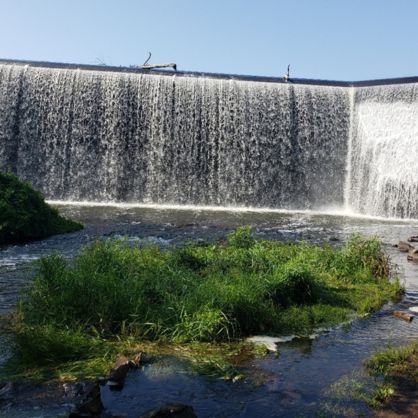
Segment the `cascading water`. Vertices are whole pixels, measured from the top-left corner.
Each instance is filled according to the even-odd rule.
[[[313,86],[189,77],[121,73],[2,65],[0,69],[1,120],[0,125],[0,167],[12,169],[21,177],[30,181],[50,199],[249,206],[284,208],[306,208],[342,204],[346,148],[349,125],[348,95],[342,87]]]
[[[270,83],[198,77],[150,75],[27,66],[0,63],[0,169],[9,169],[31,182],[51,199],[259,206],[301,209],[335,205],[369,214],[418,217],[416,198],[418,118],[414,84],[365,88]],[[404,255],[388,247],[391,260],[400,266],[401,279],[406,279],[407,294],[401,303],[313,340],[304,339],[280,346],[280,362],[271,355],[249,365],[259,385],[248,385],[247,380],[232,385],[221,380],[191,377],[180,368],[154,364],[142,371],[140,381],[133,374],[121,394],[102,391],[104,405],[113,412],[136,416],[159,403],[192,401],[198,416],[230,415],[315,416],[319,413],[333,414],[345,411],[360,416],[369,411],[340,395],[344,390],[350,397],[352,377],[371,354],[390,345],[405,344],[418,336],[414,323],[394,323],[393,309],[407,309],[416,303],[416,270],[411,263],[403,263]],[[327,243],[336,236],[343,242],[353,230],[368,236],[378,234],[386,244],[413,234],[416,223],[366,222],[335,217],[243,213],[237,218],[234,213],[220,212],[215,216],[204,211],[120,211],[107,207],[102,210],[69,206],[60,210],[90,226],[81,232],[21,246],[11,246],[0,252],[0,304],[5,315],[14,306],[21,288],[30,278],[27,262],[56,251],[71,259],[87,243],[101,237],[126,237],[139,244],[157,243],[162,247],[199,239],[206,242],[225,236],[226,231],[242,223],[256,226],[260,236],[287,241],[304,239],[312,243]],[[33,417],[35,409],[43,415],[62,415],[69,406],[68,393],[62,398],[38,388],[33,392],[22,390],[5,406],[6,416]],[[0,332],[0,363],[7,361],[7,340]],[[328,362],[329,358],[340,358],[339,362]],[[191,218],[195,225],[178,227],[189,223]]]
[[[2,63],[0,69],[0,169],[8,169],[29,181],[50,199],[61,200],[265,207],[295,209],[315,209],[339,207],[370,215],[405,217],[418,217],[418,149],[418,105],[416,84],[391,85],[359,88],[327,85],[281,83],[202,77],[87,70]]]
[[[418,84],[366,87],[357,89],[355,96],[355,102],[353,120],[351,152],[351,177],[348,201],[351,208],[357,212],[382,216],[413,218],[418,218]]]

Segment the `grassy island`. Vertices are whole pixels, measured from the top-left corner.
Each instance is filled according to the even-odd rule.
[[[33,189],[28,183],[22,182],[12,173],[0,173],[0,245],[4,245],[18,243],[22,243],[39,239],[45,238],[52,235],[76,231],[82,228],[81,224],[64,218],[60,216],[57,210],[46,204],[41,194]]]
[[[377,240],[354,236],[340,249],[310,245],[305,243],[288,243],[253,239],[251,228],[240,228],[228,236],[228,240],[201,245],[192,243],[185,246],[163,250],[155,246],[135,247],[124,241],[99,241],[85,248],[71,263],[58,254],[40,259],[36,276],[20,303],[11,324],[16,340],[15,351],[21,365],[72,369],[74,373],[78,370],[87,370],[84,360],[91,365],[99,359],[100,367],[108,367],[109,353],[123,350],[128,351],[144,343],[182,347],[188,352],[203,344],[210,349],[226,345],[250,335],[308,335],[318,328],[334,326],[357,316],[363,316],[381,307],[386,301],[398,297],[402,290],[398,280],[390,280],[388,259]]]

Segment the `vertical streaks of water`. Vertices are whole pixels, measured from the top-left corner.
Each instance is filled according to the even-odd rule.
[[[22,96],[22,85],[26,67],[0,66],[0,167],[7,171],[16,171],[16,167],[18,158],[19,136],[19,121],[21,116],[20,111]]]
[[[350,196],[350,204],[354,211],[377,216],[414,218],[418,217],[418,163],[418,97],[416,84],[405,84],[362,88],[357,90],[353,128],[352,157]]]
[[[321,206],[342,204],[346,149],[349,121],[348,96],[342,88],[298,85],[191,77],[184,77],[31,67],[21,77],[22,67],[3,64],[0,68],[0,103],[4,111],[0,118],[0,168],[7,168],[13,160],[12,168],[23,178],[29,180],[49,198],[54,199],[245,206],[306,209]]]

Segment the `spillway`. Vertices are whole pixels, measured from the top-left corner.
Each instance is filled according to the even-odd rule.
[[[349,205],[356,212],[389,217],[418,218],[418,83],[397,85],[364,87],[356,89],[354,112],[352,120],[352,149],[350,157],[351,177],[349,181]]]
[[[188,74],[168,75],[161,72],[152,73],[35,65],[0,61],[0,169],[13,171],[20,177],[30,182],[50,199],[59,200],[225,206],[243,206],[294,209],[349,208],[359,213],[383,216],[418,217],[417,191],[418,187],[418,154],[413,144],[418,144],[418,131],[416,83],[363,87],[357,87],[347,83],[303,82],[284,83],[279,80],[251,79]]]

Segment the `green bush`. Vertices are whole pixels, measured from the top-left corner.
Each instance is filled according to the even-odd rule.
[[[301,266],[295,265],[297,266],[290,266],[279,273],[277,279],[273,282],[268,294],[269,296],[274,302],[283,307],[288,307],[294,305],[309,305],[317,302],[319,290],[319,280],[311,271],[302,265]]]
[[[370,271],[376,271],[377,263],[388,263],[381,250],[373,249],[367,256],[352,249],[353,242],[338,250],[303,244],[292,244],[263,240],[253,240],[250,229],[244,228],[229,236],[228,244],[188,245],[182,248],[174,247],[165,251],[155,246],[135,247],[123,240],[99,241],[87,247],[70,263],[57,254],[39,260],[35,281],[29,286],[18,308],[19,325],[28,333],[34,332],[35,339],[49,329],[86,336],[109,341],[125,337],[178,342],[207,341],[224,341],[253,334],[281,335],[286,334],[310,335],[317,327],[330,326],[347,320],[355,313],[361,314],[376,309],[400,291],[399,282],[391,283],[388,277],[374,277]],[[64,350],[51,341],[56,337],[72,346],[71,340],[51,331],[44,342],[53,349],[71,353],[73,349]],[[376,248],[373,240],[362,240],[361,245]],[[30,345],[30,338],[20,338],[17,345]],[[379,271],[386,271],[383,265]]]
[[[4,244],[19,243],[40,239],[56,234],[76,231],[82,228],[80,224],[71,220],[65,219],[59,215],[58,211],[46,204],[41,194],[33,189],[29,184],[19,181],[17,177],[10,173],[0,173],[0,245]]]

